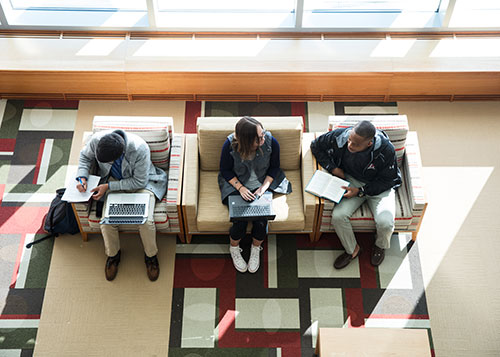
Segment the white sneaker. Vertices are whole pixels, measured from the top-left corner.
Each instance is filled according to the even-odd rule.
[[[238,246],[230,246],[230,252],[234,266],[238,271],[243,273],[247,271],[247,264],[243,258],[241,254],[242,249]]]
[[[254,273],[259,269],[260,263],[260,252],[263,248],[260,246],[256,246],[252,245],[251,250],[248,266],[248,270],[250,273]]]

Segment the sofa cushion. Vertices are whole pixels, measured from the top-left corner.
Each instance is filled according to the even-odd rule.
[[[228,135],[234,132],[235,123],[242,117],[199,117],[197,124],[198,142],[200,157],[200,169],[207,171],[212,170],[214,171],[219,170],[220,157],[222,146]],[[280,145],[280,165],[283,170],[295,170],[300,168],[300,159],[303,122],[301,117],[254,117],[261,122],[266,130],[270,131]]]
[[[217,182],[218,171],[208,171],[200,170],[200,185],[197,220],[197,227],[200,232],[224,232],[229,231],[231,224],[229,220],[229,214],[227,206],[223,205],[220,198],[220,191]],[[284,172],[292,185],[294,191],[289,195],[275,194],[273,200],[273,207],[276,214],[275,220],[269,222],[269,230],[273,232],[280,231],[300,231],[304,229],[305,222],[303,210],[303,201],[301,187],[300,170],[288,170]]]
[[[399,166],[401,166],[405,151],[406,137],[409,129],[406,115],[373,115],[371,116],[359,115],[354,116],[350,115],[351,116],[329,116],[329,125],[328,130],[330,131],[339,128],[351,127],[360,121],[367,120],[373,123],[376,128],[384,131],[388,136],[395,149]]]
[[[165,170],[169,169],[170,148],[170,144],[172,128],[172,118],[166,117],[149,117],[117,116],[95,116],[93,122],[93,131],[96,132],[106,130],[110,130],[121,129],[136,134],[146,141],[150,149],[151,155],[151,159],[154,165]]]

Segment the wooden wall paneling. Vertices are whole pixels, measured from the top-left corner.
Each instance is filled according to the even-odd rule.
[[[180,94],[193,93],[197,95],[218,95],[222,94],[245,95],[322,95],[383,94],[387,93],[393,73],[268,73],[258,72],[254,73],[190,72],[127,72],[125,75],[130,93],[135,94],[148,94],[152,93],[167,94]]]
[[[78,94],[118,94],[127,95],[127,87],[124,72],[97,71],[0,71],[0,93],[54,93],[69,94],[73,93]]]
[[[484,94],[500,94],[500,72],[395,72],[390,88],[390,95],[444,95],[471,94],[475,95]]]
[[[353,73],[288,73],[250,72],[245,73],[205,72],[133,72],[61,71],[0,71],[0,98],[33,98],[80,100],[90,99],[127,100],[216,100],[239,101],[312,101],[365,100],[372,101],[437,100],[442,101],[465,100],[500,100],[500,72],[375,72]]]

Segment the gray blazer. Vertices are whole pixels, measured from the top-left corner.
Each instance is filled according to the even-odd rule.
[[[122,179],[118,181],[112,181],[108,182],[110,191],[123,191],[146,189],[154,193],[158,199],[162,199],[166,193],[168,177],[166,173],[161,169],[154,166],[151,161],[149,145],[140,137],[132,133],[126,133],[122,130],[115,130],[115,132],[123,136],[125,140],[125,151],[122,163]],[[110,173],[112,163],[99,162],[96,157],[96,151],[97,145],[101,137],[113,131],[104,131],[93,134],[86,146],[80,152],[79,164],[77,172],[77,177],[89,177],[90,171],[93,164],[97,163],[98,169],[97,174],[103,177],[107,177]]]

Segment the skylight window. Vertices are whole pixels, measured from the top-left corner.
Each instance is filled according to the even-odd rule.
[[[304,8],[306,11],[325,12],[366,12],[409,11],[437,11],[441,0],[421,0],[417,1],[411,0],[304,0]]]
[[[450,27],[500,27],[500,1],[496,0],[476,0],[472,1],[468,0],[456,0],[454,10],[450,22]]]
[[[273,28],[294,27],[295,0],[256,0],[252,1],[234,0],[186,0],[182,1],[166,0],[158,0],[158,10],[157,19],[159,27],[166,27],[183,28],[187,27],[202,28]]]
[[[77,28],[81,27],[101,29],[118,28],[148,27],[148,10],[146,0],[63,0],[0,0],[4,12],[9,25],[20,26],[65,27]]]
[[[54,10],[65,11],[69,10],[106,11],[140,10],[145,11],[147,10],[146,0],[104,0],[100,1],[94,0],[67,0],[63,1],[57,0],[11,0],[12,8],[15,10]]]

